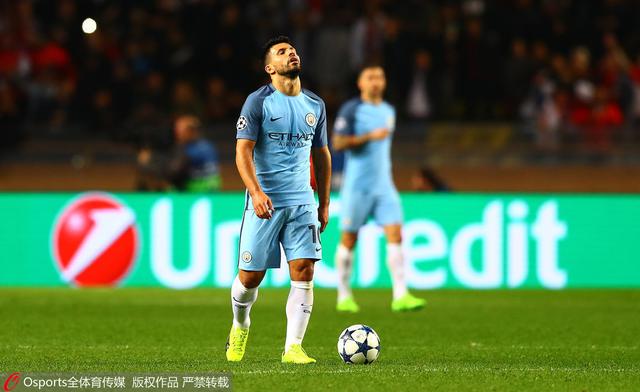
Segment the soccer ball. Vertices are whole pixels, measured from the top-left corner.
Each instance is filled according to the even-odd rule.
[[[380,340],[377,334],[371,327],[360,324],[347,327],[340,335],[337,346],[339,355],[344,362],[348,364],[369,364],[373,362],[378,358],[380,350]]]

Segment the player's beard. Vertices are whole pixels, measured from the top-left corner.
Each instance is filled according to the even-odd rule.
[[[278,71],[277,73],[282,76],[286,77],[290,79],[294,79],[298,77],[300,75],[301,71],[301,66],[299,63],[296,65],[289,65],[286,67]]]
[[[381,89],[372,89],[368,91],[368,92],[364,94],[370,99],[381,99],[384,93],[384,89],[380,88]]]

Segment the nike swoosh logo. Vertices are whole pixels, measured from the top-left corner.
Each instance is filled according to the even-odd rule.
[[[317,252],[321,251],[322,248],[320,247],[321,248],[316,248],[315,251]]]
[[[282,118],[284,116],[279,116],[281,117],[275,117],[277,118],[271,117],[270,120],[272,122],[277,121],[277,120]]]
[[[241,303],[234,297],[232,297],[233,301],[234,301],[233,305],[236,307],[241,308],[247,308],[248,306]]]

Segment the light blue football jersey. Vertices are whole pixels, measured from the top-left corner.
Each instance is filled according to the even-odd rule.
[[[312,147],[323,147],[327,145],[326,113],[324,100],[304,88],[298,96],[289,96],[278,91],[271,83],[258,89],[247,97],[236,125],[237,131],[236,139],[247,139],[255,141],[254,160],[257,178],[262,189],[271,199],[275,208],[316,203],[310,184],[310,155]],[[249,197],[247,204],[248,208],[253,208]]]
[[[396,191],[392,176],[391,153],[391,144],[393,133],[395,129],[395,110],[390,104],[384,101],[379,104],[364,103],[360,98],[354,98],[343,104],[338,113],[335,123],[334,132],[344,135],[360,135],[368,133],[378,128],[385,128],[390,131],[389,136],[382,140],[370,141],[358,148],[350,149],[345,152],[345,166],[342,187],[343,191],[359,190],[374,194],[383,194]]]

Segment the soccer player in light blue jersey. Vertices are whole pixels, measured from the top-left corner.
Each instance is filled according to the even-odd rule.
[[[383,99],[386,82],[384,71],[380,66],[374,65],[363,68],[358,78],[358,87],[361,93],[359,97],[350,100],[343,104],[338,113],[334,126],[333,147],[337,150],[345,150],[346,163],[341,192],[341,237],[335,259],[338,275],[338,294],[337,311],[358,312],[359,308],[352,295],[350,284],[354,248],[357,240],[358,231],[372,216],[376,223],[383,227],[387,241],[387,265],[390,271],[393,288],[392,310],[397,311],[415,310],[424,307],[426,301],[412,295],[408,292],[405,280],[401,241],[402,209],[399,196],[393,181],[391,166],[391,141],[395,126],[395,109]]]
[[[280,268],[281,245],[287,260],[291,279],[291,288],[286,307],[287,325],[285,346],[281,359],[283,363],[307,364],[315,362],[302,348],[302,341],[312,312],[314,263],[322,258],[320,235],[327,225],[330,187],[331,159],[327,144],[326,114],[324,101],[313,93],[300,87],[301,60],[287,37],[281,36],[269,41],[265,46],[263,56],[265,72],[271,77],[271,83],[260,88],[248,96],[237,122],[236,164],[247,191],[239,244],[239,272],[232,286],[231,295],[233,323],[227,344],[226,356],[229,361],[241,361],[244,355],[250,327],[249,312],[257,297],[258,288],[268,268]],[[310,154],[313,161],[319,201],[318,208],[310,182]]]

